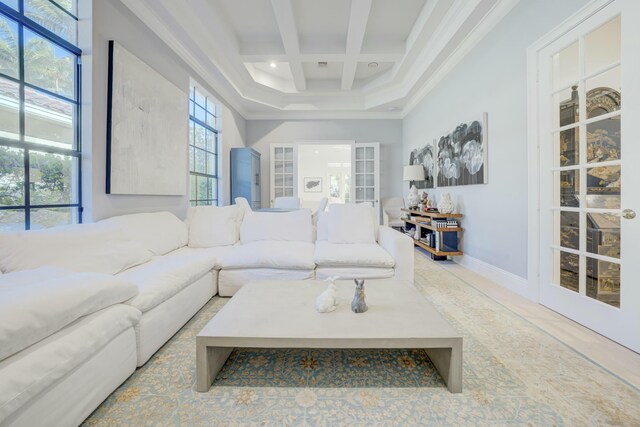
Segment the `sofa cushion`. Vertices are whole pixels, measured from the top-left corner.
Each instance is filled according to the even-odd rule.
[[[368,203],[349,203],[347,204],[333,204],[329,206],[327,228],[327,240],[331,243],[375,243],[376,237],[373,207]]]
[[[221,207],[205,206],[190,208],[191,214],[189,224],[189,239],[188,246],[195,248],[204,248],[220,246],[233,245],[238,241],[239,235],[239,229],[238,224],[241,214],[240,209],[235,205]]]
[[[319,267],[315,270],[316,276],[316,280],[324,280],[331,277],[338,277],[341,279],[379,279],[395,277],[395,271],[393,267],[386,267],[382,268],[376,267],[339,267],[331,266],[329,267]]]
[[[0,425],[7,425],[7,420],[22,407],[28,405],[50,390],[78,369],[117,337],[137,324],[142,314],[134,308],[119,303],[92,314],[85,316],[58,332],[0,362]],[[46,414],[42,414],[40,425],[58,425]],[[87,386],[86,391],[94,391]],[[45,418],[50,420],[45,422]]]
[[[324,211],[318,213],[316,228],[316,240],[328,240],[328,211]]]
[[[290,212],[253,212],[245,214],[240,230],[240,239],[243,244],[260,241],[281,241],[313,242],[313,228],[312,224],[311,211],[306,209],[301,209]]]
[[[64,268],[78,272],[98,272],[112,275],[131,267],[145,262],[151,259],[152,254],[140,244],[124,237],[113,224],[91,224],[64,226],[45,230],[40,230],[4,233],[0,233],[0,269],[5,273],[38,268],[44,266],[51,266]]]
[[[138,288],[139,294],[126,303],[144,312],[149,310],[169,299],[213,269],[216,263],[216,257],[208,252],[196,253],[178,250],[160,257],[155,257],[149,262],[125,271],[116,276],[121,279],[135,284]]]
[[[382,268],[395,266],[395,262],[392,256],[383,248],[379,245],[375,243],[337,244],[331,243],[327,241],[317,241],[315,246],[314,263],[320,267],[377,267]]]
[[[316,267],[313,261],[314,244],[307,242],[260,241],[251,243],[234,246],[232,250],[221,257],[221,265],[222,269],[264,268],[299,269],[312,270]]]
[[[111,224],[120,228],[124,235],[141,244],[155,255],[163,255],[171,251],[186,245],[188,241],[188,230],[186,224],[170,212],[157,212],[153,213],[141,213],[118,216],[109,218],[98,223]]]
[[[3,275],[0,279],[0,360],[12,355],[58,331],[80,318],[108,307],[128,300],[136,295],[138,291],[134,285],[105,274],[95,273],[78,273],[52,267],[43,267],[38,269],[17,272]]]
[[[183,247],[172,252],[167,255],[176,256],[198,256],[205,255],[213,257],[214,263],[214,269],[221,269],[221,260],[223,256],[231,251],[236,246],[232,245],[229,246],[218,246],[207,248],[194,248],[187,246]]]

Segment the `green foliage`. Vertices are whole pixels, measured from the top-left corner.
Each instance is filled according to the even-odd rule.
[[[0,205],[7,206],[24,205],[24,161],[22,151],[3,147],[0,147]]]
[[[18,44],[17,25],[13,24],[13,26],[5,17],[0,17],[0,72],[13,77],[18,77],[18,67],[19,63],[18,58]]]
[[[25,30],[24,61],[25,81],[47,90],[72,98],[75,94],[75,56],[32,32]],[[74,202],[75,189],[72,183],[78,170],[74,168],[73,157],[30,151],[29,156],[29,192],[31,205],[47,205],[70,204]],[[0,206],[25,206],[25,150],[0,146]],[[76,21],[48,0],[24,0],[25,15],[42,26],[65,39],[75,43]],[[0,73],[17,78],[19,69],[19,48],[18,25],[9,19],[0,15]],[[31,220],[32,228],[47,227],[72,222],[71,209],[67,208],[31,209]],[[0,211],[0,229],[19,228],[24,221],[24,210]],[[75,0],[56,0],[57,5],[75,14]],[[52,129],[43,139],[56,140],[56,129]]]

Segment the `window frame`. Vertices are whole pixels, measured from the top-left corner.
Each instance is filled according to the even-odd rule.
[[[14,140],[0,137],[0,147],[19,149],[23,151],[24,167],[24,190],[23,197],[24,201],[23,205],[0,206],[0,211],[8,211],[13,210],[24,211],[24,230],[31,230],[31,210],[36,209],[66,208],[77,209],[76,219],[78,224],[82,223],[82,170],[81,103],[82,95],[81,86],[82,66],[81,62],[82,52],[80,48],[24,15],[24,0],[18,0],[18,11],[0,2],[0,16],[15,22],[18,27],[18,78],[0,73],[0,78],[4,79],[19,85],[19,140]],[[74,93],[75,99],[59,94],[25,81],[25,30],[28,30],[56,46],[76,56]],[[72,104],[74,111],[73,115],[74,147],[70,149],[62,148],[26,141],[25,111],[26,99],[26,88],[68,103]],[[71,195],[71,199],[76,199],[77,203],[59,204],[31,204],[31,180],[30,155],[32,151],[41,153],[62,155],[75,158],[72,173],[77,173],[77,188]],[[54,1],[48,0],[52,5],[60,9],[75,20],[77,26],[78,18]]]
[[[189,91],[189,127],[194,126],[193,136],[190,132],[188,144],[189,156],[191,156],[191,149],[193,149],[194,155],[193,163],[194,167],[193,170],[189,166],[189,202],[191,206],[219,206],[220,202],[219,185],[220,181],[219,160],[219,130],[214,126],[218,124],[219,116],[217,114],[217,103],[212,100],[213,98],[200,88],[197,84],[191,83]],[[206,147],[206,141],[204,149],[197,146],[195,142],[195,126],[200,126],[206,131],[212,132],[214,138],[213,151],[209,151]],[[196,150],[200,150],[204,152],[206,157],[205,164],[205,170],[208,170],[208,157],[212,155],[215,166],[215,174],[196,172],[196,165],[195,156]],[[198,177],[209,179],[213,179],[212,190],[216,197],[204,199],[198,199],[197,181]],[[196,180],[195,199],[191,199],[191,179],[192,175]],[[205,121],[196,117],[196,107],[204,109]],[[213,126],[205,122],[209,114],[212,116],[214,124]],[[196,92],[204,98],[204,105],[198,102],[198,98]]]

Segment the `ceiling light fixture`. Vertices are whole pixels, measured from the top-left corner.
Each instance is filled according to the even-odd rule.
[[[378,63],[376,62],[370,62],[369,64],[368,62],[368,67],[371,68],[376,68],[378,67]]]
[[[275,68],[277,67],[277,63],[275,61],[271,61],[269,64],[269,65],[271,68]]]

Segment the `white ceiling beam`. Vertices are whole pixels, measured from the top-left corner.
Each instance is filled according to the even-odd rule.
[[[297,58],[300,53],[300,47],[297,28],[296,25],[291,0],[271,0],[272,6],[276,20],[293,77],[295,86],[298,91],[302,91],[306,90],[306,80],[301,62]]]
[[[405,56],[403,52],[391,52],[387,53],[362,53],[357,56],[356,62],[396,62],[401,60]],[[316,54],[300,54],[295,58],[301,62],[344,62],[347,58],[347,54],[325,54],[320,53]],[[242,62],[267,62],[271,61],[284,62],[290,58],[285,54],[267,54],[261,53],[259,54],[245,54],[241,55]]]
[[[367,24],[372,4],[372,0],[352,0],[348,28],[346,48],[346,59],[344,63],[341,85],[342,90],[351,90],[354,82],[357,64],[357,57],[361,51]]]

